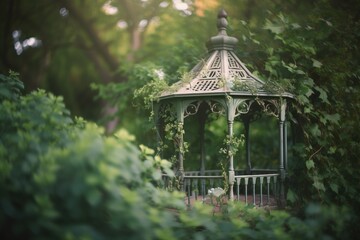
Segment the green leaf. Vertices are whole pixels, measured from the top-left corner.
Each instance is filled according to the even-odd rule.
[[[298,69],[297,71],[296,69],[296,73],[301,75],[305,75],[305,72],[302,70]]]
[[[312,87],[310,86],[305,85],[301,85],[298,90],[299,90],[299,97],[302,97],[300,96],[305,95],[307,97],[311,96],[313,93]]]
[[[322,64],[321,62],[315,59],[312,59],[313,63],[312,66],[316,68],[321,68]]]
[[[328,100],[328,96],[325,90],[320,87],[316,86],[315,89],[320,93],[319,98],[325,103],[330,104],[330,102]]]
[[[334,183],[330,183],[330,187],[332,191],[333,191],[337,194],[338,194],[339,188],[339,186],[338,185]]]
[[[310,133],[314,136],[316,137],[321,135],[321,130],[319,129],[319,125],[317,124],[313,124],[311,128],[310,129]]]
[[[88,192],[86,198],[87,196],[87,201],[93,206],[95,206],[100,202],[101,198],[101,194],[98,190],[94,189]]]
[[[340,119],[340,115],[337,113],[333,114],[326,114],[325,117],[328,121],[335,124],[339,124]]]
[[[302,27],[297,23],[292,23],[291,25],[294,29],[298,29]]]
[[[144,155],[152,155],[156,152],[154,150],[142,144],[139,146],[139,147],[141,151]]]
[[[310,159],[311,160],[307,160],[306,162],[306,166],[308,170],[309,170],[315,167],[314,161]]]
[[[319,190],[325,191],[326,190],[324,184],[317,179],[316,179],[313,184],[314,187]]]
[[[272,33],[279,34],[283,32],[284,32],[285,29],[284,26],[275,25],[275,24],[268,20],[267,19],[264,27],[264,29],[270,30]]]
[[[292,203],[296,202],[297,198],[297,196],[290,188],[287,193],[287,200],[291,202]]]
[[[330,146],[328,153],[331,154],[335,153],[337,149],[337,147],[333,147],[335,146],[331,147]]]

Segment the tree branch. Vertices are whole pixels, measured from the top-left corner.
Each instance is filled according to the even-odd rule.
[[[115,74],[119,68],[120,64],[114,56],[110,54],[109,50],[104,42],[101,40],[96,31],[89,21],[87,21],[77,8],[77,7],[73,5],[72,1],[63,0],[61,1],[65,7],[69,12],[71,17],[73,18],[86,34],[93,45],[94,49],[98,52],[109,67],[110,71]],[[122,82],[127,80],[126,76],[118,75],[115,77],[117,81]]]

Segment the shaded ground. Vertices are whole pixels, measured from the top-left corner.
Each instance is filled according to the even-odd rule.
[[[228,196],[224,196],[219,199],[217,199],[214,197],[211,198],[208,194],[203,198],[204,197],[200,195],[196,197],[194,196],[190,196],[190,198],[186,197],[184,199],[185,203],[189,206],[193,206],[195,202],[201,202],[205,204],[213,205],[214,207],[214,212],[216,212],[220,211],[221,204],[222,205],[223,205],[227,204],[228,200]],[[278,207],[277,202],[274,196],[269,196],[269,200],[267,196],[268,195],[263,195],[262,204],[261,206],[261,198],[260,194],[256,194],[255,196],[255,207],[261,207],[273,209],[277,209]],[[240,195],[239,200],[236,195],[235,197],[234,195],[234,201],[240,201],[244,203],[246,203],[246,199],[244,195]],[[247,198],[247,204],[252,205],[254,204],[254,202],[253,195],[248,195]]]

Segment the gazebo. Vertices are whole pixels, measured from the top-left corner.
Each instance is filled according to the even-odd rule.
[[[212,188],[208,184],[225,176],[219,174],[220,170],[205,170],[205,163],[206,154],[204,138],[206,119],[209,113],[220,113],[227,119],[227,158],[229,167],[225,174],[228,185],[229,200],[240,200],[242,194],[246,203],[248,202],[248,185],[253,204],[264,205],[263,196],[267,197],[267,205],[271,196],[275,196],[278,205],[284,206],[285,200],[284,182],[286,177],[287,165],[287,132],[285,123],[286,119],[287,104],[294,96],[287,92],[274,92],[266,90],[265,82],[254,76],[236,55],[234,50],[238,41],[235,37],[228,36],[226,31],[228,23],[227,14],[224,10],[219,10],[217,24],[218,34],[210,38],[207,44],[208,53],[204,60],[200,62],[191,70],[189,79],[180,81],[174,84],[171,89],[162,93],[158,100],[154,102],[154,111],[160,142],[164,136],[164,116],[171,115],[175,119],[177,155],[176,170],[180,189],[186,192],[189,200],[191,196],[205,196],[207,189]],[[278,119],[278,131],[279,151],[278,168],[258,171],[252,168],[250,153],[250,126],[252,121],[256,120],[256,115],[270,113]],[[199,162],[201,167],[199,171],[184,172],[184,119],[191,115],[198,115],[200,122],[200,157]],[[234,169],[234,160],[232,139],[238,134],[234,132],[234,121],[239,121],[244,125],[245,135],[246,169],[241,170]]]

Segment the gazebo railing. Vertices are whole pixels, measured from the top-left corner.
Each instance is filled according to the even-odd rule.
[[[243,201],[248,205],[249,193],[252,195],[252,205],[264,206],[264,194],[266,198],[266,205],[276,205],[276,200],[278,196],[278,181],[279,173],[269,173],[271,174],[241,175],[235,175],[235,182],[234,186],[235,190],[236,200]]]
[[[187,195],[187,202],[189,206],[192,202],[190,201],[192,197],[196,200],[198,200],[199,194],[204,202],[206,196],[208,191],[212,188],[221,187],[223,186],[224,177],[219,174],[220,175],[185,175],[184,178],[184,186],[183,184],[184,191]]]
[[[251,174],[271,174],[279,172],[277,171],[279,170],[271,169],[252,169],[250,170]]]
[[[206,170],[202,171],[187,171],[185,172],[184,181],[184,191],[187,195],[187,201],[189,205],[190,204],[190,200],[192,196],[195,200],[198,200],[198,197],[201,196],[203,201],[205,200],[205,197],[209,189],[223,186],[223,180],[222,171],[220,170]]]
[[[252,170],[250,175],[242,174],[245,170],[236,170],[234,186],[234,200],[244,202],[247,204],[251,204],[259,206],[263,206],[265,205],[272,206],[277,204],[278,192],[278,179],[279,175],[276,170],[260,169]],[[221,170],[207,170],[202,172],[198,171],[189,171],[185,172],[182,186],[182,190],[186,193],[186,201],[189,206],[191,203],[191,199],[205,201],[208,191],[213,188],[220,187],[224,188],[224,177]],[[164,174],[163,177],[163,184],[166,189],[174,189],[172,185],[174,182]],[[260,174],[254,174],[256,173],[262,173]]]
[[[203,175],[208,176],[218,176],[222,174],[222,171],[220,170],[204,170],[203,173]],[[202,171],[186,171],[184,172],[185,176],[195,176],[202,175]]]

